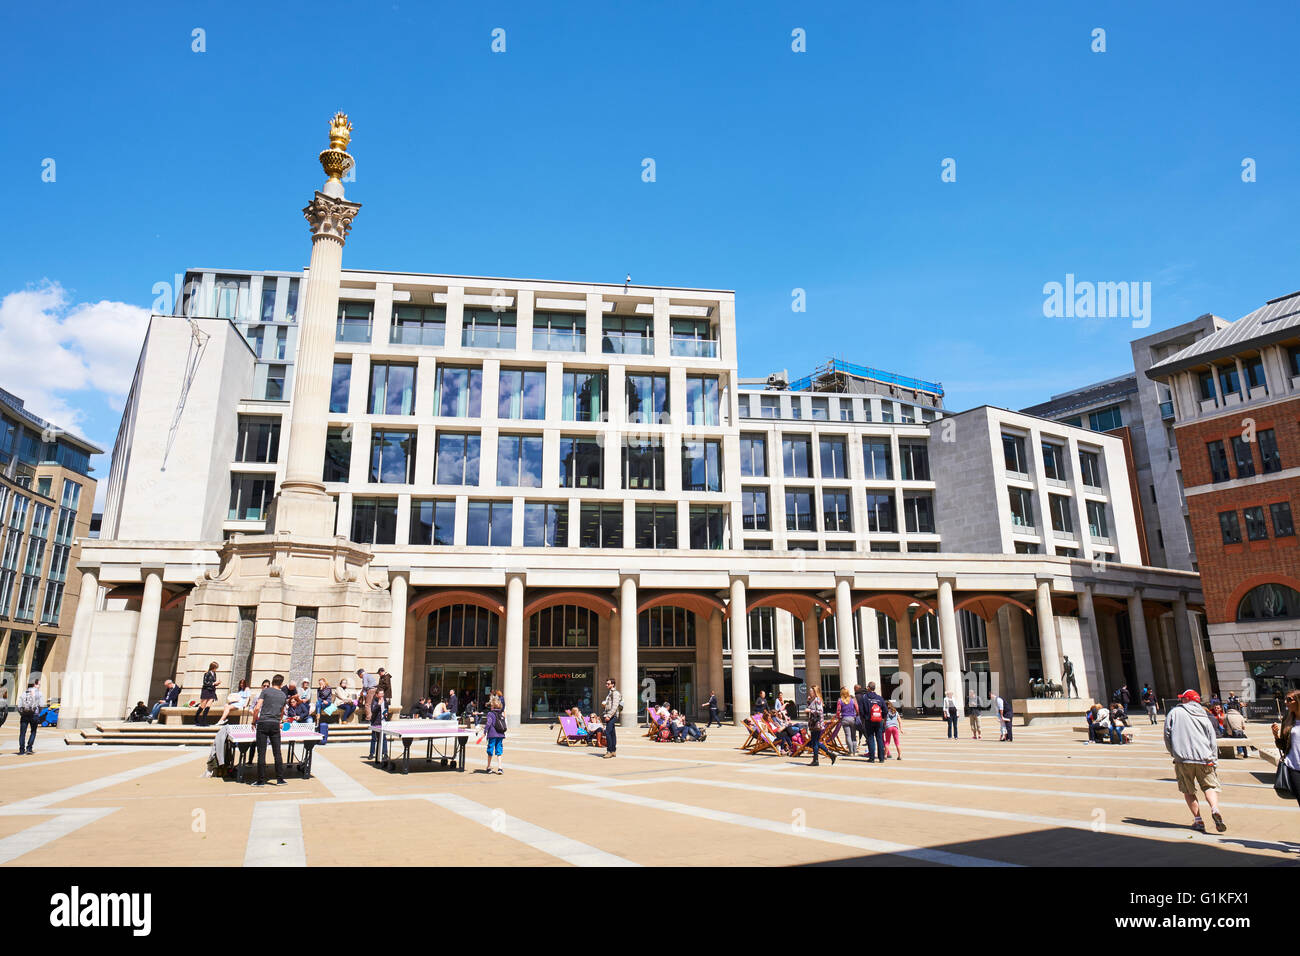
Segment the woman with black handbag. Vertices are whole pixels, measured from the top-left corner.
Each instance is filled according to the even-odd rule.
[[[824,706],[819,689],[813,686],[809,686],[807,708],[808,732],[810,736],[813,758],[810,766],[819,766],[819,750],[828,756],[833,767],[837,756],[828,749],[821,739],[824,715]]]
[[[1272,724],[1272,731],[1279,750],[1279,759],[1275,781],[1275,790],[1281,797],[1295,799],[1300,803],[1300,735],[1294,732],[1296,722],[1300,715],[1300,691],[1292,690],[1285,697],[1287,713],[1280,726],[1276,723]]]

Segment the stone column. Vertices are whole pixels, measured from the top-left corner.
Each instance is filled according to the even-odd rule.
[[[92,703],[89,693],[93,685],[86,674],[91,637],[99,594],[98,567],[87,567],[82,570],[78,600],[69,641],[69,649],[61,686],[61,698],[60,721],[68,726],[76,726],[76,720],[83,716],[97,717],[108,715],[86,713]],[[15,699],[11,689],[11,699]]]
[[[1174,623],[1180,649],[1186,687],[1198,688],[1203,698],[1208,699],[1211,689],[1208,667],[1200,634],[1187,607],[1186,595],[1180,592],[1175,602]]]
[[[1084,658],[1083,665],[1087,672],[1087,685],[1089,694],[1093,700],[1105,700],[1106,692],[1105,671],[1100,642],[1100,633],[1093,598],[1092,585],[1087,584],[1078,592],[1080,627],[1084,650]]]
[[[1026,643],[1023,612],[1017,607],[1007,607],[1010,666],[1012,685],[1009,691],[1014,700],[1017,695],[1022,698],[1027,697],[1029,690],[1028,649]]]
[[[732,671],[732,687],[731,698],[734,723],[738,725],[751,714],[747,625],[748,617],[745,578],[733,577],[730,584],[729,618],[731,637]]]
[[[1142,601],[1142,589],[1138,588],[1128,596],[1128,612],[1138,687],[1129,689],[1133,699],[1139,699],[1142,685],[1147,685],[1155,689],[1154,672]]]
[[[404,661],[406,649],[406,632],[409,580],[409,569],[389,569],[391,602],[389,633],[389,646],[386,667],[391,679],[394,699],[389,702],[390,706],[398,706],[401,702],[400,697],[404,692]]]
[[[820,643],[820,610],[815,606],[803,620],[804,636],[805,673],[804,680],[806,687],[820,689],[821,678]]]
[[[149,702],[150,688],[161,606],[162,589],[161,568],[145,568],[143,595],[133,654],[127,697],[128,705],[132,707],[136,701]]]
[[[897,630],[898,657],[901,685],[901,701],[903,706],[916,706],[917,694],[915,666],[913,657],[911,624],[906,620],[907,612],[904,611],[904,622],[896,622]]]
[[[341,272],[342,248],[361,204],[346,201],[340,175],[354,164],[347,152],[351,126],[341,113],[331,127],[331,147],[320,155],[329,179],[302,211],[309,224],[313,247],[298,317],[298,344],[295,362],[291,423],[287,442],[285,475],[268,519],[268,532],[286,532],[307,537],[329,537],[333,535],[334,505],[322,482]]]
[[[991,619],[985,621],[990,677],[990,684],[989,691],[1002,693],[1005,697],[1008,685],[1003,672],[1003,657],[1001,643],[1001,630],[998,620],[998,616],[995,612]]]
[[[938,591],[938,612],[944,680],[944,691],[953,693],[959,713],[965,713],[965,691],[961,666],[960,643],[954,610],[953,591],[953,579],[940,577]]]
[[[509,572],[507,576],[507,596],[505,640],[501,686],[506,702],[507,726],[518,726],[523,712],[524,678],[523,672],[524,636],[523,614],[525,597],[524,576],[522,572]]]
[[[869,683],[875,683],[878,690],[883,689],[880,665],[879,623],[877,611],[865,607],[859,612],[862,617],[861,679],[864,687]]]
[[[787,612],[778,610],[775,615],[774,642],[774,670],[783,673],[791,674],[794,669],[793,636],[793,616]],[[788,696],[794,693],[793,685],[780,685],[778,689]]]
[[[839,678],[840,686],[852,689],[857,680],[856,656],[854,649],[854,633],[851,588],[850,577],[840,577],[836,579],[835,592],[835,613],[839,667]]]
[[[640,692],[638,677],[637,576],[625,572],[621,575],[619,608],[620,628],[619,644],[620,648],[618,686],[625,702],[620,727],[635,727],[637,722],[638,701]]]
[[[1044,680],[1060,681],[1062,676],[1061,658],[1051,600],[1051,581],[1046,578],[1037,580],[1036,595],[1036,613]]]
[[[708,689],[700,695],[702,702],[707,702],[707,693],[715,693],[718,697],[720,711],[724,709],[725,692],[724,683],[723,621],[721,611],[714,610],[708,617],[708,640],[709,644],[708,663]]]

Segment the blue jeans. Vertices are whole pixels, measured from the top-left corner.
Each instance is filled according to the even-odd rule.
[[[883,722],[865,721],[863,732],[868,759],[884,761]]]
[[[35,740],[37,729],[39,725],[39,716],[35,714],[20,714],[19,753],[30,752]],[[26,736],[30,729],[30,737]]]
[[[1109,736],[1111,744],[1122,744],[1122,730],[1112,725],[1109,729]]]
[[[376,729],[372,729],[368,759],[382,759],[386,760],[388,757],[388,739],[382,732]],[[377,751],[380,752],[380,757],[376,757]]]
[[[161,700],[152,707],[150,714],[150,720],[157,720],[160,714],[163,704]]]
[[[606,747],[607,752],[612,753],[617,751],[616,730],[617,716],[606,723],[605,733],[607,742]]]

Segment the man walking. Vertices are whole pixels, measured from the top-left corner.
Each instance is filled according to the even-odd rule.
[[[31,755],[39,722],[39,715],[44,705],[44,700],[39,687],[40,679],[36,678],[30,681],[24,693],[19,697],[18,708],[20,723],[19,746],[18,755]]]
[[[1142,692],[1141,699],[1146,708],[1150,724],[1157,724],[1157,697],[1148,685],[1144,685]]]
[[[869,682],[861,697],[862,705],[861,713],[863,724],[863,733],[866,740],[867,762],[884,762],[885,756],[883,731],[886,711],[886,702],[876,691],[875,682]]]
[[[272,748],[275,765],[277,784],[284,785],[281,745],[281,716],[287,701],[287,696],[282,688],[284,677],[277,673],[272,679],[270,687],[263,689],[254,707],[252,721],[256,729],[256,746],[258,754],[258,777],[255,786],[266,786],[266,749],[269,741]]]
[[[1227,830],[1218,806],[1218,794],[1221,788],[1216,772],[1217,742],[1213,723],[1201,703],[1199,693],[1189,689],[1179,696],[1180,703],[1167,712],[1164,727],[1164,743],[1173,760],[1179,789],[1182,794],[1193,817],[1193,829],[1198,832],[1206,832],[1196,793],[1198,785],[1209,804],[1216,829],[1221,833]]]
[[[361,694],[360,709],[364,719],[368,722],[370,717],[371,709],[375,694],[378,688],[378,678],[366,672],[362,667],[355,672],[361,683]]]
[[[720,728],[722,726],[719,715],[719,707],[716,693],[711,692],[707,705],[708,713],[708,720],[706,723],[706,731],[715,721]]]
[[[1003,739],[1007,742],[1011,742],[1013,738],[1012,723],[1013,713],[1012,700],[1009,696],[1005,696],[998,694],[997,703],[1000,723],[1005,735]]]
[[[622,697],[615,685],[615,680],[611,677],[606,680],[607,695],[604,700],[602,718],[604,722],[607,745],[603,758],[612,758],[616,756],[617,745],[616,736],[616,728],[623,706]]]

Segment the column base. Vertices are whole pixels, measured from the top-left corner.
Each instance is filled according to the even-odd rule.
[[[327,538],[335,535],[336,507],[334,498],[326,493],[323,485],[314,485],[310,483],[296,483],[292,485],[283,485],[269,507],[266,524],[267,532],[273,534],[286,533],[313,538]]]

